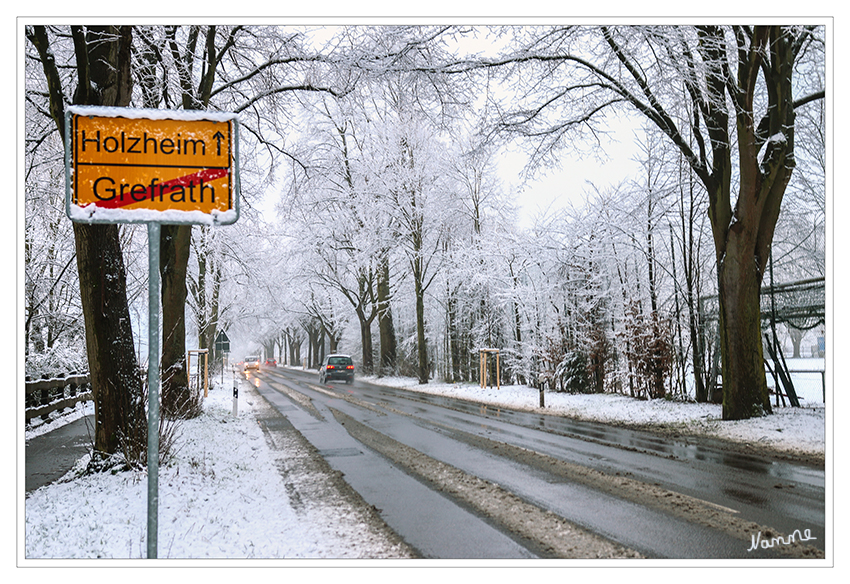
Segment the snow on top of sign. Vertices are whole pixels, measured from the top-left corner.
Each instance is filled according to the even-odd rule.
[[[74,105],[67,108],[70,113],[80,115],[110,117],[122,117],[132,119],[168,120],[189,121],[207,120],[218,122],[225,122],[237,118],[236,114],[227,112],[215,112],[200,110],[167,110],[121,107],[97,106],[84,106]]]
[[[73,221],[88,223],[156,223],[179,224],[225,225],[234,223],[239,218],[236,210],[219,211],[214,209],[208,213],[197,211],[166,210],[162,211],[142,209],[110,209],[100,208],[93,204],[83,207],[69,203],[68,208],[68,216]]]

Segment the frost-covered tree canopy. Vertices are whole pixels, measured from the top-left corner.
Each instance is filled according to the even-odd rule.
[[[238,26],[134,27],[135,105],[193,108],[202,101],[212,110],[238,113],[242,134],[243,216],[234,227],[194,230],[189,275],[189,346],[206,326],[228,330],[236,355],[264,347],[282,361],[316,359],[331,348],[352,354],[362,369],[457,381],[478,379],[478,349],[498,346],[503,352],[504,378],[560,388],[711,399],[713,355],[721,350],[713,333],[705,335],[699,297],[722,294],[732,256],[745,246],[760,286],[772,250],[776,282],[825,276],[825,29],[820,26],[757,27],[745,26],[346,26],[322,28],[242,25]],[[62,161],[35,52],[27,46],[26,330],[28,355],[44,355],[54,347],[81,347],[77,297],[68,222],[62,215]],[[576,203],[521,223],[517,214],[523,194],[503,181],[499,170],[511,148],[526,155],[525,186],[574,157],[605,161],[609,130],[622,118],[635,119],[638,174],[620,183],[565,187],[563,195]],[[144,240],[132,226],[123,229],[135,335],[146,327]],[[49,27],[57,62],[72,63],[74,46],[63,27]],[[61,80],[67,96],[74,92],[71,77]]]

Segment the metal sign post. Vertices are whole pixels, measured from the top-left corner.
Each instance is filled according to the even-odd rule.
[[[159,257],[160,251],[160,223],[149,223],[148,228],[149,266],[149,285],[148,298],[149,302],[148,361],[148,438],[147,459],[148,477],[147,558],[157,558],[158,507],[159,419],[159,385],[160,381],[159,360],[159,331],[160,275]]]
[[[71,221],[83,223],[147,223],[149,253],[148,414],[147,468],[148,475],[147,558],[157,558],[158,509],[160,354],[160,240],[162,224],[230,225],[239,218],[238,124],[235,115],[200,111],[174,111],[108,107],[71,106],[66,109],[66,135],[70,137],[65,146],[66,212]]]

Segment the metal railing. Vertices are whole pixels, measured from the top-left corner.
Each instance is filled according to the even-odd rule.
[[[822,398],[823,403],[826,403],[826,382],[825,384],[826,371],[822,369],[789,369],[788,371],[792,376],[795,374],[810,374],[815,375],[819,374],[821,382]],[[798,379],[797,383],[801,380]]]

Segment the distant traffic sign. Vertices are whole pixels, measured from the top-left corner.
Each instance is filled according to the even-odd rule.
[[[235,115],[196,111],[178,111],[72,106],[66,116],[66,179],[68,216],[74,221],[115,223],[128,222],[231,224],[238,220],[238,127]]]
[[[230,341],[224,330],[220,331],[215,340],[215,347],[216,351],[221,352],[230,352]]]

